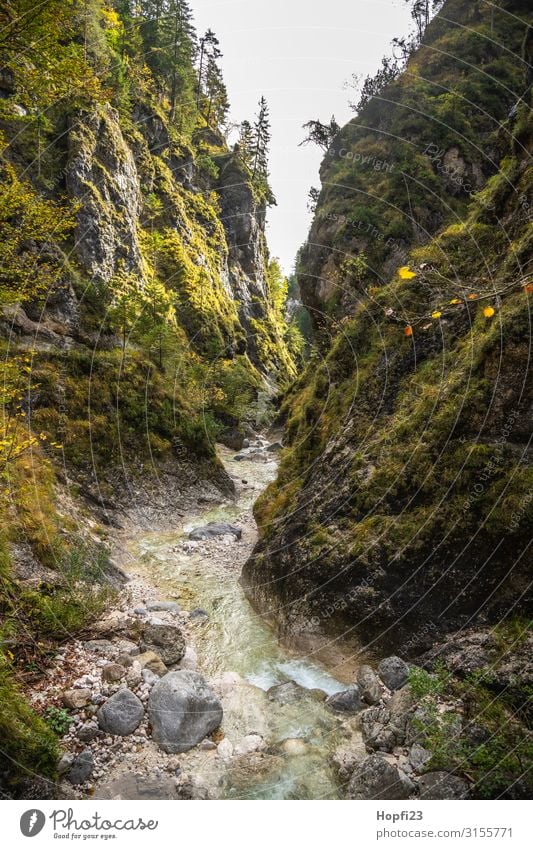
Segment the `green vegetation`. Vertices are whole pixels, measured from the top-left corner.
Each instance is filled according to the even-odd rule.
[[[0,13],[2,76],[0,106],[0,303],[2,330],[0,377],[0,653],[3,754],[0,778],[16,793],[16,783],[30,767],[40,774],[53,776],[56,750],[51,728],[61,734],[66,721],[61,712],[51,712],[45,725],[24,703],[18,680],[21,671],[39,673],[55,644],[85,629],[113,600],[108,555],[74,520],[89,513],[77,493],[97,502],[114,503],[124,480],[157,486],[159,470],[174,464],[185,478],[217,478],[221,471],[213,447],[220,430],[254,418],[263,403],[266,376],[282,385],[295,373],[295,359],[300,360],[300,340],[285,322],[286,284],[268,255],[261,222],[273,198],[268,183],[269,119],[264,99],[252,133],[251,156],[229,151],[225,136],[229,102],[220,67],[220,47],[212,30],[198,37],[187,0],[45,0],[36,7],[26,0],[7,0]],[[242,196],[234,198],[257,216],[258,267],[249,280],[234,257],[223,214],[225,186],[235,172]],[[243,322],[244,308],[234,294],[253,287],[256,278],[265,282],[265,292],[250,294],[253,328]],[[34,577],[20,580],[21,560]]]
[[[441,667],[435,675],[418,669],[411,672],[408,684],[417,701],[417,716],[413,721],[414,728],[418,733],[422,744],[433,755],[426,766],[426,771],[443,769],[465,775],[473,782],[473,792],[477,798],[523,798],[530,781],[526,770],[533,756],[533,742],[526,717],[531,710],[533,694],[522,686],[518,705],[509,691],[495,692],[490,671],[470,675],[461,681]],[[507,650],[517,645],[511,641],[507,646]],[[528,633],[522,621],[523,634]]]
[[[461,221],[473,196],[495,172],[510,143],[509,126],[499,127],[527,87],[524,62],[515,59],[523,54],[527,11],[524,3],[506,2],[501,9],[485,3],[464,4],[461,0],[447,0],[445,8],[427,25],[432,9],[430,3],[411,3],[417,32],[393,52],[398,59],[385,58],[383,68],[361,86],[355,81],[360,96],[354,107],[357,116],[341,130],[333,133],[322,169],[322,188],[309,243],[304,250],[300,283],[310,303],[316,280],[321,278],[321,252],[314,248],[315,243],[330,249],[329,279],[335,266],[337,273],[319,307],[331,316],[344,317],[347,302],[352,306],[361,290],[388,284],[394,260],[399,264],[411,247],[424,243],[445,223]],[[342,265],[363,252],[367,263],[363,274],[351,280],[342,273]]]

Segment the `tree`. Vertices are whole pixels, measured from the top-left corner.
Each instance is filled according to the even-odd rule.
[[[259,102],[259,109],[254,126],[254,142],[252,172],[254,178],[259,177],[267,181],[268,179],[268,163],[269,145],[271,138],[271,129],[268,105],[266,99],[262,96]]]
[[[207,105],[205,117],[207,124],[213,123],[215,127],[223,127],[225,123],[230,106],[226,87],[223,78],[221,70],[213,56],[208,56],[205,79],[205,84]]]
[[[154,74],[160,93],[168,93],[171,118],[175,117],[179,98],[187,99],[192,97],[192,82],[194,71],[193,65],[197,50],[197,44],[192,11],[186,0],[140,0],[141,26],[142,41],[147,63]]]
[[[360,89],[360,96],[358,101],[349,103],[350,106],[357,114],[366,106],[373,97],[381,95],[387,86],[399,76],[401,68],[397,60],[385,56],[382,60],[381,67],[374,76],[368,75],[365,79]],[[360,85],[360,78],[354,73],[352,87],[358,89]]]
[[[253,160],[254,144],[254,131],[250,121],[244,120],[240,127],[240,132],[239,136],[238,147],[241,157],[246,164],[250,166]]]
[[[217,61],[222,55],[217,37],[211,29],[208,29],[204,36],[200,40],[196,101],[197,107],[200,110],[202,94],[207,91],[207,76],[209,64]]]
[[[193,17],[191,8],[185,0],[172,0],[172,34],[173,38],[172,51],[171,82],[170,100],[171,112],[171,117],[174,118],[176,113],[176,105],[178,94],[178,85],[181,75],[181,86],[182,90],[186,89],[188,80],[191,74],[194,57],[196,50],[196,33],[193,23]]]
[[[432,12],[437,12],[442,6],[445,0],[404,0],[411,8],[411,14],[416,26],[416,35],[417,45],[421,43],[425,32],[430,22]]]
[[[308,196],[307,210],[311,213],[315,213],[320,195],[320,189],[316,187],[312,187],[309,191]]]
[[[340,126],[336,121],[334,114],[330,120],[329,124],[324,124],[318,120],[311,120],[302,126],[307,132],[306,138],[301,142],[299,146],[303,146],[312,143],[316,144],[324,150],[327,151],[336,136],[340,130]]]

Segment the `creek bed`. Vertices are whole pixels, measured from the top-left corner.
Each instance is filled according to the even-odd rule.
[[[327,663],[320,662],[321,651],[307,653],[283,646],[270,626],[251,607],[239,583],[242,565],[250,554],[258,536],[251,509],[257,497],[276,476],[277,461],[265,454],[265,459],[236,461],[234,452],[220,447],[220,455],[237,488],[236,501],[207,507],[189,520],[177,532],[143,534],[130,541],[129,550],[145,575],[164,597],[176,599],[186,609],[202,608],[209,616],[193,625],[194,643],[200,670],[210,682],[232,671],[246,682],[223,701],[224,713],[223,731],[232,744],[238,745],[243,736],[257,731],[264,738],[267,749],[257,768],[241,769],[230,760],[222,766],[212,753],[192,756],[193,769],[210,785],[217,780],[222,798],[302,799],[338,798],[339,790],[330,763],[332,751],[344,740],[358,736],[356,718],[341,717],[326,706],[318,691],[329,695],[344,690],[353,677],[353,664],[347,663],[351,651],[330,644],[322,653],[329,658]],[[190,531],[209,522],[230,522],[244,528],[241,542],[225,538],[218,542],[191,544],[187,540]],[[282,704],[266,695],[269,688],[290,681],[296,682],[303,690],[294,701]]]

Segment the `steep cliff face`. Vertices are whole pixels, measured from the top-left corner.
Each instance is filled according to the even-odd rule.
[[[13,747],[0,758],[0,780],[12,781],[25,767],[52,775],[56,765],[53,734],[24,704],[13,683],[24,663],[39,664],[64,633],[75,633],[109,603],[113,584],[121,579],[110,563],[106,544],[109,527],[133,519],[150,527],[180,519],[184,506],[234,493],[234,485],[215,455],[215,441],[226,428],[257,421],[265,402],[296,373],[285,339],[286,325],[270,287],[270,261],[264,230],[269,192],[265,173],[261,186],[238,149],[229,150],[222,129],[229,104],[213,47],[202,45],[202,61],[187,2],[172,3],[163,19],[152,3],[49,2],[30,12],[26,0],[11,0],[1,18],[10,36],[0,47],[0,322],[2,431],[0,435],[0,691],[5,706],[0,731]]]
[[[322,187],[314,221],[301,258],[299,280],[303,298],[319,329],[336,332],[331,322],[353,314],[368,288],[386,285],[412,248],[425,243],[447,223],[462,219],[470,200],[498,170],[506,133],[498,139],[499,128],[528,86],[526,79],[531,38],[527,36],[528,4],[518,1],[501,3],[497,9],[483,4],[449,0],[427,28],[422,45],[409,61],[403,73],[380,90],[336,136],[321,166]]]
[[[342,131],[323,167],[325,182],[300,272],[302,291],[319,324],[335,337],[331,348],[302,376],[286,402],[287,442],[279,478],[256,506],[262,538],[243,575],[249,597],[288,633],[318,630],[347,631],[374,648],[414,656],[444,634],[473,623],[492,623],[530,610],[527,551],[532,515],[530,338],[531,276],[531,131],[528,88],[520,65],[505,59],[519,51],[529,27],[511,2],[497,12],[492,39],[480,7],[448,2],[430,28],[427,43],[412,58],[403,76],[371,101],[355,122]],[[422,148],[428,145],[439,123],[449,140],[436,140],[444,162],[453,163],[458,182],[413,146],[414,134],[423,127]],[[384,161],[383,146],[389,149],[395,167],[368,175],[355,155],[364,151]],[[401,239],[393,245],[375,235],[353,236],[347,223],[368,220],[382,237]],[[334,153],[356,134],[353,158],[337,161]],[[436,110],[446,107],[448,119],[425,115],[432,101]],[[469,23],[452,24],[461,5]],[[402,132],[390,117],[401,116]]]

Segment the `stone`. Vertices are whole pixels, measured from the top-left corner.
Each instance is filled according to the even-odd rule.
[[[199,744],[198,748],[202,751],[216,751],[217,749],[217,744],[210,740],[204,740]]]
[[[70,709],[77,710],[86,707],[91,701],[91,697],[92,693],[90,689],[86,688],[81,688],[77,689],[66,690],[63,694],[62,699],[65,706]]]
[[[185,640],[179,627],[175,625],[166,623],[156,624],[153,623],[146,626],[143,633],[143,644],[145,651],[152,651],[158,655],[166,666],[180,662],[185,652],[186,645]]]
[[[219,701],[202,676],[190,670],[184,670],[169,673],[154,686],[150,694],[148,708],[154,739],[164,751],[174,754],[188,751],[220,726],[223,718],[223,710]]]
[[[241,686],[246,686],[246,682],[244,680],[237,672],[227,671],[217,678],[211,681],[211,685],[213,689],[220,698],[228,696]]]
[[[302,738],[288,738],[281,742],[281,749],[284,754],[290,757],[302,756],[308,752],[308,744]]]
[[[283,446],[281,442],[274,442],[267,446],[266,451],[271,454],[278,454],[283,450]]]
[[[108,663],[102,670],[102,677],[103,681],[110,683],[119,682],[125,677],[126,673],[126,669],[122,666],[118,664],[114,663]]]
[[[239,428],[233,427],[235,428],[228,428],[222,431],[218,438],[219,442],[226,447],[233,451],[240,451],[244,447],[245,435]]]
[[[117,657],[120,655],[127,655],[131,657],[134,657],[140,654],[140,650],[138,644],[130,640],[120,639],[114,645],[115,652]]]
[[[361,697],[360,689],[357,684],[344,691],[334,694],[327,698],[326,704],[335,711],[347,713],[357,713],[364,709]]]
[[[66,775],[66,779],[73,785],[79,785],[85,783],[91,776],[95,767],[94,757],[90,749],[84,749],[80,754],[76,756],[69,770]]]
[[[210,618],[208,612],[201,608],[196,608],[190,612],[189,617],[192,621],[199,620],[206,620]]]
[[[350,779],[358,765],[364,761],[368,755],[362,742],[356,742],[340,745],[334,752],[331,759],[334,768],[342,785],[346,785]]]
[[[181,609],[178,603],[173,601],[159,601],[155,602],[151,602],[146,605],[147,610],[151,612],[167,612],[172,614],[176,614],[180,613]]]
[[[187,646],[183,657],[179,663],[179,669],[187,669],[195,672],[198,668],[198,657],[196,652],[191,646]]]
[[[229,769],[228,776],[229,785],[233,790],[242,791],[249,791],[249,787],[265,781],[274,788],[282,779],[286,762],[284,758],[263,752],[254,752],[248,755],[242,756],[233,760]]]
[[[267,696],[270,701],[275,701],[283,705],[292,703],[300,699],[306,695],[306,690],[295,682],[290,681],[271,687],[267,692]]]
[[[61,755],[58,761],[57,768],[58,775],[61,776],[65,774],[69,770],[73,763],[75,754],[68,752]]]
[[[234,748],[232,743],[228,738],[224,738],[217,746],[217,752],[220,758],[224,761],[229,761],[233,756],[234,752]]]
[[[133,610],[135,615],[144,618],[148,616],[148,612],[146,608],[142,607],[138,607]]]
[[[469,788],[467,783],[459,777],[447,772],[437,771],[421,776],[418,780],[418,785],[421,799],[436,800],[455,800],[466,799],[469,794]]]
[[[95,721],[91,721],[82,725],[76,732],[77,738],[83,742],[91,742],[99,736],[100,732],[98,725]]]
[[[381,700],[383,693],[382,685],[375,671],[369,665],[364,665],[359,668],[357,675],[357,684],[359,685],[361,696],[366,703],[372,706],[377,704]]]
[[[411,747],[409,754],[409,762],[416,772],[421,773],[426,765],[428,764],[432,757],[432,753],[423,747],[418,743],[414,743]]]
[[[161,658],[155,651],[147,651],[142,654],[134,658],[134,663],[139,665],[141,670],[148,669],[156,675],[162,677],[167,674],[168,670]]]
[[[349,799],[360,800],[398,800],[407,799],[416,792],[415,786],[405,773],[395,765],[389,762],[383,755],[373,754],[364,760],[356,769],[349,783],[347,794]]]
[[[128,671],[126,677],[126,683],[129,689],[133,689],[137,688],[142,682],[142,672],[140,668],[136,663]]]
[[[396,656],[392,656],[382,660],[378,667],[378,672],[381,679],[385,685],[390,690],[397,690],[403,688],[408,681],[409,667],[402,659]]]
[[[259,735],[253,734],[248,734],[235,746],[235,755],[237,756],[249,754],[253,752],[262,750],[266,748],[263,738]]]
[[[190,532],[188,536],[189,540],[196,541],[204,541],[216,538],[221,536],[232,535],[238,540],[241,540],[242,536],[242,529],[228,523],[216,523],[212,522],[205,526],[196,529]]]
[[[107,656],[113,654],[116,650],[115,644],[108,640],[91,640],[84,643],[84,648],[88,651],[93,653]]]
[[[145,684],[149,685],[151,687],[155,685],[161,676],[157,675],[149,669],[146,668],[142,670],[142,678]]]
[[[143,720],[144,714],[144,708],[139,698],[128,689],[122,689],[109,698],[99,710],[97,715],[100,728],[110,734],[121,736],[127,736],[135,731]]]
[[[411,693],[407,687],[395,693],[386,705],[379,705],[368,709],[361,714],[361,728],[363,739],[368,748],[380,751],[391,752],[397,747],[406,743],[411,732],[411,724],[413,703]]]

